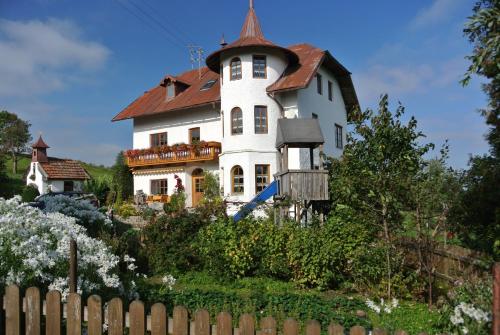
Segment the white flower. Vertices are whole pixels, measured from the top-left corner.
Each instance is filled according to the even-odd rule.
[[[176,283],[176,279],[171,275],[169,274],[162,277],[162,281],[169,290],[171,290],[175,284]]]

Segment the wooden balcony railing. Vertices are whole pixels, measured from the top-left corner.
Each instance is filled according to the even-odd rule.
[[[220,142],[205,142],[200,144],[188,145],[167,146],[155,148],[145,149],[128,150],[126,153],[127,163],[129,167],[139,167],[146,166],[165,165],[179,163],[184,163],[206,161],[217,160],[219,155],[221,152],[221,146]]]

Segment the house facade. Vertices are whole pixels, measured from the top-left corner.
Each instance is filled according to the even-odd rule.
[[[158,85],[145,93],[114,117],[113,122],[133,118],[133,149],[127,151],[127,160],[134,176],[134,192],[141,190],[148,195],[165,195],[165,199],[174,192],[175,176],[181,178],[186,189],[188,206],[196,206],[202,194],[203,173],[208,171],[218,174],[222,193],[228,202],[241,203],[248,202],[271,182],[278,169],[279,156],[276,148],[277,120],[283,118],[318,118],[325,140],[324,153],[329,156],[339,157],[343,150],[348,111],[359,105],[349,72],[329,52],[307,44],[299,44],[286,47],[279,46],[264,38],[252,1],[238,40],[230,44],[222,42],[221,48],[207,57],[205,67],[186,72],[176,76],[166,75]],[[290,169],[299,169],[310,165],[310,150],[296,148],[288,152]],[[313,152],[315,165],[319,165],[319,148]]]
[[[47,150],[49,147],[40,136],[36,142],[32,146],[32,160],[26,178],[26,185],[34,185],[38,190],[40,194],[45,194],[51,192],[67,192],[82,191],[84,181],[91,178],[85,169],[76,161],[68,159],[61,159],[47,156]]]

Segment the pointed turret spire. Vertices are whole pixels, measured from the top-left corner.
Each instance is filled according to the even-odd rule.
[[[264,38],[259,21],[256,15],[254,8],[254,4],[253,0],[250,0],[249,9],[248,13],[242,28],[240,35],[240,39],[249,38]]]
[[[220,44],[222,48],[226,47],[228,44],[225,39],[224,33],[223,35],[222,33],[222,37],[220,43]]]

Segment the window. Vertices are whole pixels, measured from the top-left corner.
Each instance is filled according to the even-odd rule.
[[[343,133],[342,126],[335,124],[335,140],[336,146],[337,148],[342,149],[343,147],[343,136],[342,131]]]
[[[189,143],[191,144],[196,143],[200,141],[200,129],[198,126],[197,128],[193,128],[189,129]]]
[[[267,134],[268,132],[268,125],[267,110],[267,106],[256,106],[255,105],[254,110],[255,133],[256,134]]]
[[[244,180],[243,169],[239,166],[234,166],[231,171],[232,187],[232,193],[243,193],[244,191]]]
[[[200,89],[200,91],[204,91],[209,89],[214,86],[214,84],[218,81],[214,79],[211,80],[207,81]]]
[[[72,192],[74,189],[74,182],[72,181],[64,181],[64,183],[63,188],[64,192]]]
[[[312,119],[318,119],[318,115],[316,113],[312,113]]]
[[[266,78],[267,76],[266,56],[253,56],[253,78]]]
[[[170,99],[174,97],[175,95],[175,88],[174,84],[170,83],[168,84],[167,85],[167,99]]]
[[[328,81],[328,99],[331,101],[333,101],[333,83],[330,81]]]
[[[242,134],[243,132],[243,118],[242,111],[239,107],[235,107],[231,112],[231,132],[233,135]]]
[[[321,74],[317,73],[316,75],[317,85],[317,90],[318,94],[322,95],[323,94],[322,87],[322,78]]]
[[[167,132],[164,132],[160,133],[150,134],[150,147],[157,147],[165,145],[169,144],[168,143],[167,136]]]
[[[269,165],[255,165],[255,181],[256,193],[259,193],[263,190],[269,185],[270,178],[269,169],[270,171]]]
[[[151,181],[150,187],[151,185],[151,194],[154,195],[167,195],[168,190],[167,186],[168,184],[167,179],[157,179],[155,180],[151,180],[150,183]]]
[[[242,67],[240,58],[235,58],[231,60],[230,67],[230,79],[233,80],[238,80],[242,78]]]

